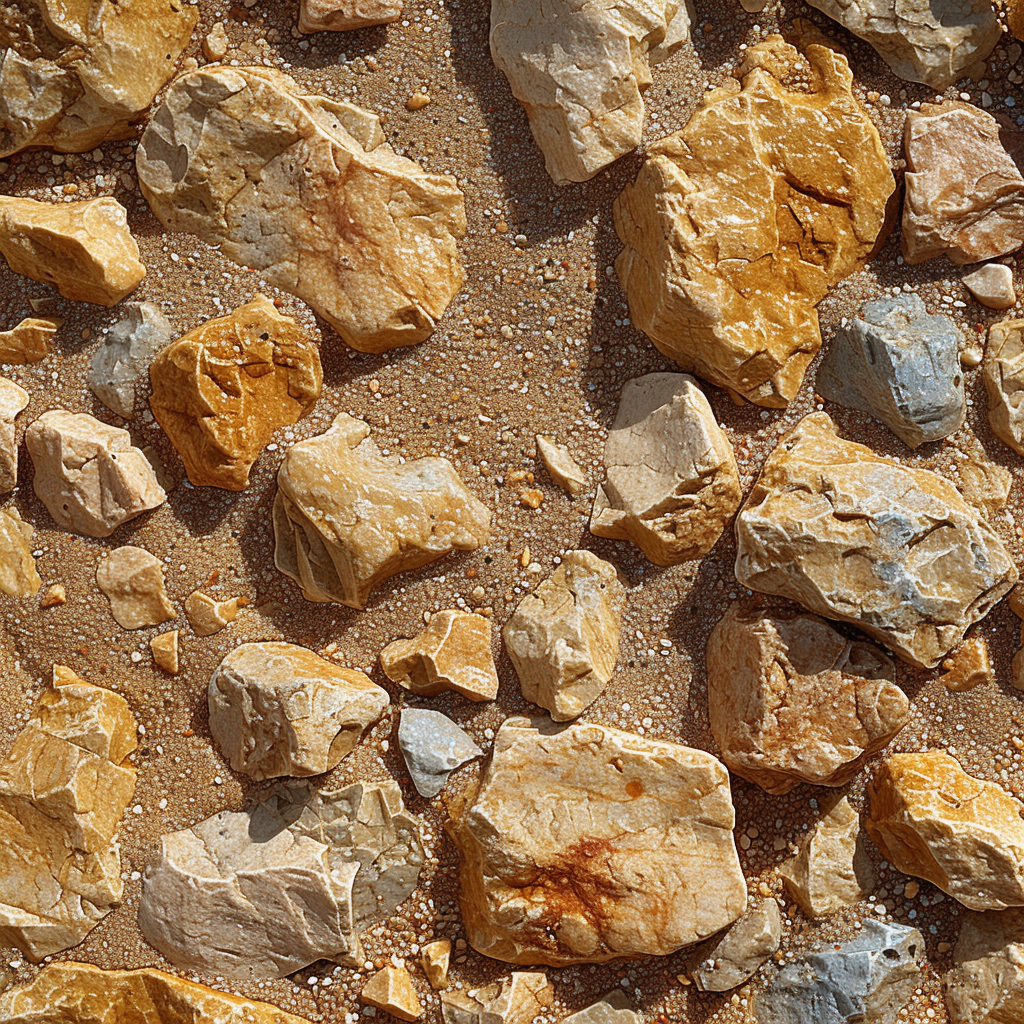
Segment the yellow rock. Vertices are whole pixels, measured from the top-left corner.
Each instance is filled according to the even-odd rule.
[[[1024,319],[1008,319],[992,325],[989,330],[983,363],[983,373],[988,400],[988,419],[992,432],[1020,455],[1024,455]]]
[[[552,480],[563,490],[573,496],[580,495],[586,484],[586,477],[583,470],[564,447],[541,435],[536,435],[536,443],[539,456]]]
[[[40,601],[40,606],[44,608],[57,606],[66,603],[67,600],[65,587],[61,584],[53,584],[48,587]]]
[[[247,597],[238,597],[223,601],[218,601],[199,591],[195,591],[185,600],[184,607],[191,627],[198,636],[206,636],[214,634],[235,620],[241,608],[245,607],[250,603]]]
[[[223,22],[217,22],[203,40],[202,48],[204,54],[208,60],[214,61],[223,59],[231,45]]]
[[[113,550],[99,563],[96,574],[97,584],[109,601],[113,617],[124,629],[135,629],[156,625],[174,618],[175,612],[165,591],[162,562],[145,549],[130,544]]]
[[[943,661],[942,666],[946,671],[939,677],[939,681],[949,689],[957,691],[966,691],[985,683],[993,681],[993,675],[986,642],[982,637],[975,637],[964,642],[951,656]]]
[[[57,318],[38,318],[30,317],[23,320],[9,331],[0,332],[0,364],[9,365],[24,365],[38,362],[52,351],[51,339],[63,322]]]
[[[444,1024],[531,1024],[554,1004],[554,989],[546,974],[540,971],[512,972],[510,977],[481,988],[446,992],[441,998]]]
[[[34,531],[31,525],[21,519],[17,510],[13,506],[0,512],[0,592],[13,597],[27,598],[35,595],[41,587],[41,580],[36,569],[31,543]]]
[[[423,1010],[418,998],[410,975],[405,969],[388,965],[371,978],[359,993],[361,1001],[382,1010],[403,1021],[413,1021],[422,1016]]]
[[[452,946],[450,941],[446,939],[440,939],[425,944],[421,950],[421,961],[424,971],[431,986],[435,990],[442,990],[448,987],[448,976]]]
[[[170,630],[151,639],[150,644],[153,659],[156,665],[171,674],[176,675],[179,671],[179,630]]]
[[[25,408],[29,401],[29,395],[25,390],[13,381],[0,377],[0,492],[6,492],[13,489],[17,484],[18,452],[15,425],[16,418]]]

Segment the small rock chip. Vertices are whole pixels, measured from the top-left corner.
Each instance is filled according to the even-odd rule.
[[[175,675],[179,673],[179,631],[175,629],[161,634],[151,639],[150,644],[153,660],[156,665],[170,674]]]
[[[425,798],[432,798],[442,791],[451,773],[462,765],[485,754],[468,734],[442,713],[433,710],[406,707],[401,710],[398,740],[407,768],[418,793]]]
[[[448,976],[452,946],[450,941],[446,939],[440,939],[424,944],[421,949],[421,961],[424,972],[432,988],[437,992],[448,987]]]
[[[360,992],[360,999],[363,1003],[380,1009],[403,1021],[413,1021],[418,1019],[424,1014],[411,977],[405,968],[388,965],[372,976]]]
[[[34,596],[40,588],[42,582],[35,565],[31,543],[34,531],[30,524],[22,520],[16,508],[12,506],[0,512],[0,592],[12,597],[25,598]]]
[[[993,433],[1019,454],[1024,455],[1024,319],[1012,319],[993,324],[989,329],[983,364],[983,373],[988,399],[988,420]]]
[[[406,102],[406,107],[410,112],[414,112],[423,108],[431,103],[431,98],[428,94],[421,92],[417,92],[410,95]]]
[[[723,992],[738,987],[754,975],[764,962],[776,952],[780,945],[783,928],[778,903],[772,897],[760,900],[703,952],[691,971],[693,979],[698,989],[705,992]]]
[[[17,485],[18,453],[15,425],[16,417],[28,406],[29,394],[24,389],[13,381],[0,377],[0,493],[11,491]]]
[[[942,666],[946,671],[939,677],[939,681],[950,690],[964,692],[994,680],[986,643],[983,637],[976,637],[963,642],[953,655],[943,661]]]
[[[961,281],[978,302],[982,305],[995,310],[1002,310],[1012,307],[1017,302],[1014,285],[1012,269],[1008,266],[998,263],[992,263],[983,266],[964,276]]]
[[[510,978],[481,988],[447,992],[440,997],[444,1024],[532,1024],[538,1016],[554,1004],[554,988],[544,972],[512,972]]]
[[[65,603],[67,599],[65,587],[61,584],[51,584],[45,591],[43,596],[40,600],[40,607],[47,608],[61,605]]]
[[[249,598],[238,597],[223,601],[218,601],[199,591],[195,591],[185,600],[184,607],[189,623],[195,633],[201,637],[213,635],[234,621],[241,609],[249,604]]]
[[[122,628],[131,630],[156,625],[175,618],[175,612],[164,587],[163,562],[144,549],[136,546],[126,545],[113,550],[100,562],[96,572],[97,585],[109,600],[112,615]]]
[[[623,989],[615,989],[601,999],[582,1010],[563,1019],[560,1024],[641,1024],[641,1017],[633,1011],[629,1000]]]
[[[205,57],[211,61],[219,61],[225,57],[230,47],[230,42],[223,22],[216,22],[209,33],[204,38],[202,47]]]
[[[18,365],[33,364],[40,361],[52,351],[51,339],[61,325],[62,321],[53,317],[41,318],[30,317],[22,320],[11,330],[0,332],[0,365]]]
[[[584,472],[565,448],[538,434],[536,438],[538,453],[548,473],[555,484],[572,496],[578,496],[583,490],[586,484],[586,477]]]
[[[1024,913],[1020,910],[1007,910],[1002,912],[968,913],[964,915],[959,935],[953,954],[956,964],[943,978],[946,1005],[952,1024],[1011,1024],[1022,1019],[1024,1008]]]
[[[319,31],[345,31],[393,22],[401,16],[403,0],[301,0],[298,28],[301,33],[311,33]]]

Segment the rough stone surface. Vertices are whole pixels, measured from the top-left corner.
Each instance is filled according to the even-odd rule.
[[[1013,280],[1013,273],[1010,267],[1000,263],[992,263],[983,266],[963,276],[962,282],[976,300],[982,305],[995,310],[1005,310],[1017,302]]]
[[[360,999],[363,1003],[380,1009],[403,1021],[414,1021],[423,1015],[423,1009],[420,1003],[411,977],[405,968],[387,965],[369,979],[360,992]]]
[[[779,949],[783,928],[778,903],[771,897],[759,901],[751,908],[703,953],[692,972],[693,981],[702,992],[722,992],[735,988],[751,978],[765,961]]]
[[[992,682],[994,677],[985,640],[979,636],[965,641],[951,656],[943,661],[942,666],[946,671],[939,677],[939,681],[948,689],[961,692],[970,690],[977,686]]]
[[[150,641],[152,656],[155,664],[165,671],[173,675],[177,675],[179,671],[179,631],[175,629],[155,636]]]
[[[990,517],[1006,506],[1014,482],[1012,473],[1007,469],[987,459],[981,446],[974,447],[968,446],[967,457],[958,467],[958,488],[963,497],[980,509],[984,514]]]
[[[465,763],[484,756],[484,752],[469,735],[444,714],[434,710],[405,707],[401,712],[398,734],[399,746],[416,790],[423,797],[432,798],[442,791],[451,773]]]
[[[579,716],[603,691],[614,674],[619,651],[622,616],[626,592],[615,566],[584,550],[566,552],[552,576],[524,598],[502,629],[505,647],[518,676],[525,699],[546,709],[555,721],[567,721]]]
[[[16,508],[12,506],[0,512],[0,592],[12,597],[25,598],[34,596],[40,588],[42,582],[36,568],[32,550],[33,526],[22,520]]]
[[[449,830],[461,853],[461,909],[468,942],[482,954],[512,963],[561,965],[643,955],[663,955],[710,936],[738,918],[746,909],[746,888],[732,836],[734,818],[727,769],[707,752],[595,725],[575,724],[558,730],[548,720],[507,719],[495,738],[492,758],[477,789],[461,808],[453,808]]]
[[[288,75],[263,67],[211,67],[176,78],[142,138],[136,155],[140,186],[157,216],[171,231],[188,231],[217,246],[225,257],[260,271],[264,280],[303,299],[333,327],[347,344],[361,351],[379,352],[427,338],[465,278],[455,241],[467,230],[463,197],[452,177],[428,173],[387,146],[377,116],[349,103],[307,93]]]
[[[783,407],[793,398],[821,342],[815,305],[874,248],[895,183],[876,129],[851,92],[851,73],[844,57],[821,45],[808,45],[805,58],[776,35],[745,50],[741,87],[735,80],[705,93],[687,127],[652,146],[636,180],[615,203],[615,226],[625,247],[615,263],[635,324],[680,367],[763,406]],[[782,84],[796,76],[807,80],[811,88],[796,90]]]
[[[322,31],[345,31],[393,22],[401,16],[403,0],[301,0],[298,27],[300,32],[307,33]]]
[[[743,586],[798,601],[813,612],[856,625],[910,663],[933,668],[1014,585],[1018,573],[998,536],[947,480],[934,473],[905,466],[837,436],[832,420],[822,412],[804,417],[769,456],[737,519],[736,577]]]
[[[230,40],[223,22],[216,22],[204,38],[202,45],[204,56],[211,61],[217,61],[223,59],[230,49]]]
[[[373,587],[396,573],[419,568],[455,550],[475,550],[490,537],[490,512],[471,494],[447,460],[430,456],[401,463],[394,457],[381,457],[365,422],[341,413],[326,433],[290,447],[278,473],[278,491],[274,506],[275,564],[284,574],[297,581],[307,601],[332,602],[363,609]]]
[[[128,431],[104,423],[87,414],[77,414],[58,409],[44,413],[29,426],[25,436],[26,446],[34,464],[33,489],[60,528],[92,537],[106,537],[124,523],[162,504],[166,495],[145,455],[132,444]]]
[[[438,939],[423,945],[421,949],[421,961],[424,972],[432,988],[436,991],[448,988],[448,976],[452,947],[450,940],[444,939]]]
[[[527,972],[513,972],[509,978],[482,988],[447,992],[440,997],[444,1024],[532,1024],[538,1016],[554,1004],[554,988],[544,972],[531,971]]]
[[[580,1011],[563,1019],[561,1024],[641,1024],[641,1017],[633,1011],[628,996],[620,989],[615,989],[601,999]]]
[[[218,601],[199,591],[194,591],[184,602],[185,611],[191,627],[197,636],[207,636],[215,634],[235,620],[240,610],[250,602],[244,597],[237,597],[222,601]]]
[[[39,318],[31,317],[21,320],[12,330],[0,332],[0,365],[23,365],[39,362],[52,351],[52,338],[63,322],[55,318]]]
[[[586,486],[586,476],[584,472],[565,447],[557,444],[542,435],[535,435],[538,454],[552,480],[564,491],[574,497],[579,495]]]
[[[0,493],[10,492],[17,485],[18,452],[15,423],[17,417],[25,408],[29,401],[29,394],[19,384],[5,378],[0,378]]]
[[[1024,455],[1024,319],[1012,319],[993,324],[989,329],[983,364],[983,373],[988,399],[988,420],[993,433],[1020,455]]]
[[[955,966],[944,977],[945,1002],[952,1024],[1011,1024],[1024,1019],[1024,911],[1008,910],[1003,912],[969,913],[964,916],[954,954]]]
[[[127,545],[112,550],[99,563],[96,573],[97,584],[110,603],[111,614],[122,628],[131,630],[156,625],[175,618],[175,611],[165,591],[162,561],[144,549],[133,545]]]
[[[162,350],[149,367],[153,391],[150,401],[153,414],[180,454],[191,482],[199,486],[215,486],[238,491],[248,486],[251,467],[279,428],[292,425],[312,408],[321,392],[322,372],[318,349],[294,320],[278,313],[269,299],[261,295],[253,301],[196,328]]]

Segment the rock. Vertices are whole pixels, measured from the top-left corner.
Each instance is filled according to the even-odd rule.
[[[848,327],[839,329],[817,372],[815,390],[828,400],[875,415],[911,448],[949,436],[963,425],[966,413],[963,379],[959,358],[961,335],[955,323],[944,315],[928,315],[924,303],[915,292],[869,302]]]
[[[171,231],[187,231],[219,247],[223,256],[260,272],[264,280],[305,300],[353,348],[374,353],[417,343],[429,336],[465,278],[455,241],[467,230],[463,197],[453,177],[425,173],[417,164],[395,153],[386,143],[377,116],[346,102],[306,93],[290,76],[265,67],[209,67],[178,77],[142,137],[136,156],[140,185],[155,214]]]
[[[1020,1019],[1024,1009],[1024,911],[1008,910],[1003,912],[969,913],[964,915],[954,952],[955,966],[943,978],[946,1005],[952,1024],[1009,1024]]]
[[[86,683],[69,670],[55,665],[52,681],[0,766],[0,945],[17,947],[34,962],[78,944],[123,897],[120,851],[115,835],[135,788],[135,771],[126,760],[136,746],[136,724],[126,701],[115,693]]]
[[[202,46],[204,56],[211,61],[219,61],[225,57],[230,47],[230,42],[223,22],[216,22],[210,31],[204,38]]]
[[[475,793],[460,807],[451,807],[449,830],[461,854],[461,909],[468,942],[484,955],[512,963],[563,965],[645,955],[664,955],[704,939],[736,920],[746,909],[746,888],[733,840],[734,814],[726,768],[706,752],[597,725],[577,724],[558,729],[547,720],[507,719],[495,737],[492,758]]]
[[[897,924],[889,924],[866,918],[859,934],[836,949],[829,948],[783,967],[767,991],[755,997],[754,1010],[758,1024],[805,1024],[812,1020],[817,1024],[896,1024],[899,1012],[912,998],[921,972],[915,958],[925,953],[924,939],[917,929]]]
[[[983,637],[975,637],[963,642],[953,655],[942,662],[942,666],[946,671],[938,679],[948,689],[961,692],[970,690],[979,685],[993,682],[994,678],[988,654],[988,649]]]
[[[100,347],[93,354],[88,375],[89,388],[102,403],[123,419],[130,419],[134,415],[136,386],[140,378],[147,373],[153,357],[173,340],[175,331],[158,306],[150,302],[132,302],[125,305],[126,316],[111,328]]]
[[[1002,125],[989,113],[965,103],[951,102],[940,104],[922,104],[920,110],[908,111],[904,133],[904,147],[907,167],[900,250],[911,265],[945,254],[954,264],[967,264],[998,257],[1017,250],[1024,242],[1024,176],[1001,140]],[[960,159],[965,151],[973,154],[970,161]]]
[[[331,601],[361,610],[374,587],[396,573],[419,568],[455,550],[474,551],[490,538],[490,513],[465,486],[447,459],[429,457],[399,462],[395,456],[384,458],[369,437],[369,427],[363,422],[341,413],[326,433],[291,446],[278,472],[278,491],[274,506],[275,560],[278,569],[298,583],[306,600],[322,602]]]
[[[986,459],[983,450],[979,444],[967,453],[968,457],[957,466],[958,488],[963,497],[982,511],[989,518],[1007,504],[1013,483],[1013,476],[1009,470]]]
[[[998,263],[991,263],[978,268],[962,278],[962,282],[976,300],[982,305],[992,309],[1002,310],[1012,307],[1017,302],[1014,286],[1012,269],[1008,266]]]
[[[783,408],[794,396],[821,342],[815,306],[836,283],[853,271],[874,249],[895,184],[876,129],[851,92],[851,74],[845,58],[821,45],[808,45],[805,59],[777,35],[746,49],[741,86],[734,81],[704,93],[687,127],[651,146],[634,184],[615,203],[615,227],[625,247],[615,264],[634,322],[659,349],[688,371],[760,405]],[[799,89],[783,84],[797,79]]]
[[[825,814],[802,844],[797,854],[783,863],[779,871],[787,890],[806,916],[813,918],[832,914],[858,903],[874,889],[877,883],[877,876],[867,850],[865,837],[860,828],[860,817],[844,796]]]
[[[571,456],[566,448],[555,443],[542,435],[537,434],[535,439],[539,456],[553,482],[571,496],[578,496],[586,486],[586,476],[582,469]]]
[[[641,1018],[632,1009],[628,998],[621,989],[614,989],[600,1000],[562,1020],[561,1024],[641,1024]]]
[[[710,727],[729,770],[775,794],[787,793],[798,783],[839,787],[850,781],[872,754],[885,747],[910,719],[909,700],[895,682],[895,666],[875,645],[860,641],[851,642],[818,617],[796,613],[772,613],[734,603],[712,631],[708,641],[706,661]]]
[[[423,945],[421,949],[421,961],[424,972],[431,986],[435,991],[442,990],[448,987],[448,975],[451,953],[451,942],[446,939],[439,939]]]
[[[144,549],[136,546],[126,545],[113,550],[100,562],[96,572],[96,583],[109,601],[112,615],[122,628],[131,630],[156,625],[175,618],[175,612],[166,592],[163,577],[163,562]]]
[[[395,640],[382,650],[380,656],[382,669],[389,679],[419,696],[433,696],[445,691],[452,690],[474,701],[494,700],[498,691],[498,678],[491,647],[491,621],[483,616],[456,610],[446,610],[432,614],[426,630],[411,640]]]
[[[258,780],[281,776],[310,776],[331,770],[355,747],[365,729],[380,718],[390,701],[387,693],[362,673],[333,664],[302,647],[284,642],[245,643],[233,649],[215,669],[208,687],[210,731],[233,768]]]
[[[641,143],[645,113],[642,93],[652,82],[650,65],[659,63],[689,38],[691,10],[685,0],[614,0],[607,2],[560,0],[539,7],[523,0],[493,0],[491,8],[490,52],[496,66],[507,76],[512,92],[525,109],[535,141],[543,153],[547,171],[556,184],[585,181]]]
[[[40,600],[40,607],[45,608],[54,607],[66,603],[67,599],[65,587],[61,584],[51,584],[45,591],[43,596]]]
[[[407,768],[417,791],[423,797],[432,798],[442,791],[451,773],[465,763],[484,756],[484,752],[467,733],[446,716],[435,710],[405,707],[401,711],[398,740]]]
[[[997,785],[968,775],[953,757],[936,749],[923,753],[893,754],[884,761],[868,787],[870,807],[865,823],[869,835],[896,870],[928,880],[972,910],[991,910],[1024,905],[1024,821],[1020,820],[1024,806]]]
[[[317,348],[292,319],[278,313],[270,300],[260,294],[257,299],[195,329],[164,349],[153,361],[149,369],[153,390],[150,402],[153,414],[183,459],[190,481],[196,486],[215,486],[237,491],[248,487],[250,469],[277,429],[294,424],[314,406],[322,387],[322,370]]]
[[[321,958],[352,966],[363,964],[357,933],[384,919],[415,889],[425,856],[420,835],[421,821],[404,810],[398,785],[391,781],[380,784],[358,783],[345,789],[319,793],[307,783],[279,784],[264,801],[244,812],[224,811],[185,830],[163,836],[159,855],[145,869],[138,921],[145,939],[177,967],[235,979],[281,978]]]
[[[1024,455],[1024,319],[1012,319],[993,324],[989,329],[983,364],[983,373],[988,399],[988,419],[992,432],[1019,454]]]
[[[961,640],[970,626],[983,618],[1017,581],[1017,571],[998,536],[949,482],[935,473],[905,466],[837,436],[832,420],[822,412],[805,416],[771,454],[737,518],[736,577],[743,587],[796,600],[813,612],[856,625],[917,667],[933,667]]]
[[[60,528],[92,537],[107,537],[124,523],[162,504],[167,498],[144,454],[132,444],[128,431],[104,423],[87,414],[77,414],[57,409],[44,413],[28,427],[24,438],[35,469],[33,489]]]
[[[444,1024],[532,1024],[538,1016],[554,1004],[554,988],[544,972],[512,972],[511,977],[482,988],[447,992],[441,996],[441,1006]]]
[[[41,579],[36,569],[31,542],[34,532],[33,527],[22,520],[16,508],[12,506],[0,511],[0,592],[12,597],[25,598],[34,596],[41,587]]]
[[[165,671],[173,675],[177,675],[179,671],[179,631],[175,629],[155,636],[150,641],[152,656],[155,664]]]
[[[223,601],[218,601],[199,591],[195,591],[186,599],[184,606],[190,625],[195,633],[201,637],[213,635],[234,621],[241,609],[249,604],[248,598],[238,597]]]
[[[298,26],[300,33],[311,33],[319,31],[344,31],[394,22],[402,15],[402,0],[302,0]]]
[[[46,203],[24,198],[0,196],[0,251],[14,272],[53,286],[67,299],[113,306],[135,289],[147,272],[139,259],[139,249],[128,228],[126,210],[114,198],[106,197],[69,203]]]
[[[415,1021],[423,1015],[423,1009],[420,1003],[411,977],[405,968],[388,965],[371,977],[360,992],[360,1000],[365,1004],[381,1009],[402,1021]]]
[[[16,418],[28,406],[29,394],[23,388],[13,381],[0,377],[0,494],[13,490],[17,483],[18,453],[15,424]]]
[[[51,339],[63,322],[57,318],[38,318],[32,317],[21,320],[12,330],[0,332],[0,364],[9,365],[19,365],[32,364],[41,360],[52,351]]]
[[[683,374],[657,373],[630,380],[623,388],[617,413],[606,443],[604,458],[606,476],[595,497],[589,530],[597,536],[634,542],[654,564],[665,566],[699,558],[711,550],[739,506],[742,494],[733,448],[716,421],[712,409],[693,378]]]
[[[615,566],[584,550],[566,552],[552,576],[524,598],[502,629],[505,647],[518,676],[525,699],[546,709],[554,721],[567,721],[578,717],[604,690],[614,674],[619,651],[622,616],[626,592]]]
[[[692,977],[698,989],[703,992],[723,992],[737,987],[752,977],[766,960],[774,954],[779,947],[783,929],[778,903],[771,897],[759,901],[731,926],[703,954],[692,971]]]

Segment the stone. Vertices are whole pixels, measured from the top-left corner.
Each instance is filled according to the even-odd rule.
[[[426,173],[418,164],[397,154],[386,142],[377,116],[350,103],[305,92],[296,81],[279,71],[263,67],[207,67],[176,78],[141,139],[136,158],[140,186],[155,214],[170,231],[187,231],[220,248],[222,256],[260,272],[263,280],[304,300],[353,348],[372,353],[417,343],[429,336],[465,278],[456,243],[466,232],[464,201],[454,177]]]
[[[871,414],[885,424],[911,448],[949,436],[963,425],[967,413],[959,351],[962,337],[954,321],[943,315],[929,315],[923,301],[915,292],[869,302],[847,327],[840,327],[818,369],[814,390],[830,401]]]
[[[186,1021],[191,1024],[308,1024],[308,1020],[286,1012],[271,1004],[217,991],[197,983],[151,968],[132,970],[103,970],[93,965],[73,962],[48,964],[29,984],[20,986],[0,995],[0,1018],[9,1024],[169,1024],[173,1021]]]
[[[21,320],[12,330],[0,332],[0,365],[23,365],[37,363],[52,352],[52,338],[61,325],[62,321],[53,317],[39,318],[32,317]]]
[[[983,373],[988,399],[988,420],[992,432],[1016,452],[1024,456],[1024,319],[1012,319],[993,324],[989,329],[983,364]]]
[[[775,34],[746,50],[737,81],[704,92],[687,127],[651,145],[636,180],[615,202],[615,226],[624,247],[615,264],[634,324],[679,367],[762,406],[783,407],[796,396],[807,367],[821,346],[816,304],[875,249],[895,182],[877,131],[851,91],[852,76],[845,58],[822,45],[807,45],[806,58]],[[798,89],[783,83],[799,80]]]
[[[605,538],[632,541],[657,565],[666,566],[703,557],[712,549],[741,503],[742,493],[733,449],[696,380],[685,374],[657,373],[633,379],[623,387],[615,420],[609,432],[604,454],[605,480],[597,489],[590,524],[591,534]]]
[[[866,917],[859,935],[834,949],[830,947],[783,967],[767,990],[755,996],[753,1009],[759,1024],[805,1024],[812,1020],[817,1024],[897,1024],[899,1012],[912,998],[921,974],[916,958],[925,954],[925,944],[919,930],[903,925],[885,923]]]
[[[424,972],[432,989],[436,991],[442,990],[448,987],[448,975],[452,948],[450,940],[440,939],[425,944],[421,948],[421,961]]]
[[[968,913],[963,916],[959,935],[953,954],[955,965],[943,978],[945,1002],[952,1024],[1011,1024],[1024,1018],[1024,913],[1020,910],[1007,910],[1002,912]]]
[[[797,854],[783,863],[780,873],[787,891],[807,917],[815,918],[833,914],[858,903],[874,889],[877,883],[877,876],[869,855],[864,834],[860,827],[860,816],[844,796],[832,806],[802,843]]]
[[[900,248],[907,262],[915,264],[943,255],[957,265],[992,259],[1017,250],[1024,242],[1024,176],[1002,141],[1003,127],[992,115],[968,104],[956,101],[939,104],[922,104],[920,110],[908,110],[904,133],[904,148],[907,167]],[[971,161],[961,160],[964,152],[972,153]]]
[[[381,651],[380,658],[382,669],[388,678],[418,696],[433,696],[451,689],[473,701],[495,700],[498,690],[498,678],[491,647],[491,621],[484,616],[456,610],[444,610],[431,615],[427,629],[411,640],[400,639],[389,644]]]
[[[0,251],[14,272],[56,287],[60,294],[70,300],[113,306],[136,288],[147,272],[139,259],[138,247],[129,230],[126,209],[112,197],[105,197],[68,203],[46,203],[24,198],[0,196]]]
[[[441,997],[441,1007],[444,1024],[532,1024],[538,1016],[554,1004],[554,988],[544,971],[512,972],[511,977],[482,988],[446,992]]]
[[[706,663],[710,727],[729,770],[775,795],[790,792],[797,783],[837,787],[849,782],[873,754],[885,747],[910,720],[910,701],[895,682],[895,666],[873,643],[848,640],[818,616],[789,612],[772,613],[738,603],[732,605],[713,630],[707,644]]]
[[[132,444],[128,431],[104,423],[87,414],[75,414],[59,408],[42,414],[27,429],[25,439],[35,470],[33,489],[60,528],[91,537],[107,537],[123,524],[164,503],[166,496],[144,454]]]
[[[150,644],[153,660],[156,665],[170,674],[177,675],[180,669],[179,658],[179,631],[175,629],[158,635],[151,639]]]
[[[91,391],[106,407],[124,419],[131,419],[135,411],[136,386],[139,380],[146,374],[155,355],[172,341],[175,333],[173,328],[158,306],[151,302],[131,302],[124,305],[126,316],[112,327],[93,355],[88,373],[88,383]]]
[[[983,449],[979,445],[967,452],[968,457],[957,465],[958,489],[964,498],[981,510],[984,515],[991,517],[1007,504],[1013,484],[1013,475],[1009,470],[990,461],[984,455]]]
[[[32,552],[33,527],[22,520],[16,508],[12,506],[0,511],[0,592],[12,597],[21,598],[33,597],[41,587],[41,582]]]
[[[733,840],[734,815],[727,769],[707,752],[598,725],[576,724],[559,728],[546,719],[509,718],[498,731],[490,760],[477,788],[460,806],[450,806],[449,831],[461,854],[460,903],[467,941],[481,954],[511,963],[560,965],[604,962],[618,958],[667,954],[708,937],[734,921],[746,910],[746,887]]]
[[[401,712],[398,734],[398,741],[405,763],[417,792],[425,798],[432,798],[442,791],[451,773],[465,763],[484,756],[484,752],[467,733],[446,716],[434,710],[405,707]]]
[[[564,447],[539,434],[535,438],[539,456],[552,481],[564,491],[574,497],[579,495],[586,486],[586,477],[583,470]]]
[[[136,772],[126,759],[137,746],[136,724],[126,701],[111,691],[86,683],[65,667],[55,665],[52,681],[0,766],[0,945],[17,947],[33,962],[77,945],[123,898],[120,849],[115,838],[122,816],[134,793]]]
[[[766,960],[778,950],[782,935],[782,921],[777,900],[764,897],[752,907],[703,953],[692,972],[693,981],[701,992],[723,992],[738,987],[752,977]]]
[[[204,37],[202,47],[204,55],[209,61],[219,61],[225,57],[230,47],[230,41],[223,22],[216,22],[208,34]]]
[[[1015,305],[1017,300],[1014,286],[1012,268],[1000,263],[989,263],[963,276],[962,282],[974,298],[983,306],[997,310],[1004,310]]]
[[[394,22],[401,16],[403,0],[301,0],[298,28],[301,33],[311,33],[321,31],[345,31]]]
[[[185,830],[162,836],[160,853],[145,868],[138,923],[145,939],[177,967],[235,979],[266,979],[284,977],[321,958],[360,968],[364,959],[357,934],[386,918],[415,890],[425,860],[419,819],[405,811],[397,783],[358,783],[341,790],[318,792],[307,782],[280,783],[266,799],[243,812],[224,811]]]
[[[825,413],[811,413],[779,441],[737,517],[736,577],[742,586],[797,601],[813,612],[855,625],[917,667],[933,668],[1014,585],[1018,572],[997,534],[949,481],[932,472],[905,466],[837,436],[833,422]]]
[[[15,424],[16,418],[28,406],[29,394],[20,385],[6,378],[0,378],[0,494],[13,490],[17,483],[18,459],[18,451]]]
[[[43,596],[40,600],[40,607],[45,608],[54,607],[64,604],[67,600],[66,589],[62,584],[51,584],[45,591]]]
[[[969,691],[977,686],[994,682],[994,677],[986,643],[983,637],[975,637],[963,642],[953,655],[942,662],[942,666],[945,671],[938,679],[949,690],[961,692]]]
[[[383,457],[370,437],[367,423],[341,413],[327,432],[290,447],[278,472],[278,490],[274,505],[275,563],[278,569],[298,583],[306,600],[337,603],[362,610],[373,588],[394,574],[419,568],[455,550],[474,551],[487,542],[490,535],[490,512],[474,497],[445,458],[427,457],[399,462],[395,456]]]
[[[371,977],[360,992],[360,999],[363,1003],[380,1009],[403,1021],[413,1021],[418,1019],[424,1014],[411,977],[405,968],[388,965]]]
[[[561,1024],[641,1024],[641,1017],[633,1011],[629,1000],[622,989],[615,989],[601,999],[582,1010],[563,1019]]]
[[[652,83],[651,66],[664,60],[689,38],[691,9],[684,0],[582,0],[559,0],[539,6],[523,0],[493,0],[491,8],[490,50],[495,66],[505,74],[513,94],[525,109],[533,136],[542,152],[549,175],[558,185],[586,181],[641,143],[645,114],[642,92]]]
[[[936,749],[922,753],[894,754],[887,758],[868,785],[869,811],[865,823],[869,836],[896,870],[928,880],[972,910],[997,910],[1024,905],[1024,806],[997,785],[968,775],[954,757]]]
[[[566,552],[551,577],[524,598],[502,629],[505,647],[519,679],[524,699],[545,708],[555,722],[574,719],[599,697],[612,678],[618,658],[626,590],[615,566],[588,551],[580,550]]]
[[[379,719],[389,704],[389,695],[361,672],[333,664],[305,648],[285,642],[244,643],[230,652],[215,669],[208,686],[210,731],[234,770],[259,780],[281,776],[311,776],[332,770],[356,745],[365,730]]]
[[[126,545],[110,551],[97,566],[96,583],[109,601],[112,615],[122,628],[131,630],[157,625],[175,618],[175,611],[165,590],[162,561],[141,547]]]
[[[252,465],[279,428],[294,424],[312,408],[322,391],[322,372],[318,349],[294,320],[278,313],[270,300],[260,294],[255,300],[192,330],[160,352],[149,367],[153,391],[149,401],[154,416],[180,454],[191,482],[197,486],[214,486],[236,491],[247,488]]]
[[[236,597],[221,602],[199,591],[195,591],[186,599],[184,606],[189,623],[196,635],[203,637],[215,634],[235,620],[240,610],[249,604],[249,599],[245,597]]]

